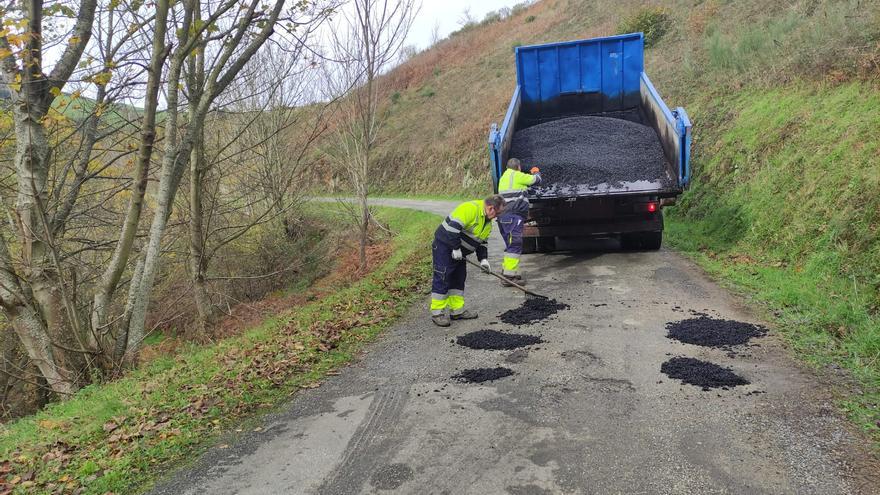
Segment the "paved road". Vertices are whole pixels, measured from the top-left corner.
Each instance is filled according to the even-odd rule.
[[[511,289],[502,289],[490,277],[470,272],[468,302],[482,313],[480,318],[441,329],[430,324],[424,307],[416,307],[358,361],[314,390],[301,391],[283,411],[266,419],[261,431],[225,440],[231,447],[211,450],[192,466],[176,473],[156,489],[156,494],[399,493],[465,494],[634,493],[823,493],[878,493],[875,466],[864,460],[864,445],[835,411],[830,390],[792,361],[774,336],[765,337],[743,355],[731,358],[721,351],[681,344],[665,338],[664,323],[687,317],[689,309],[749,322],[756,319],[740,301],[707,279],[697,267],[671,251],[645,253],[571,252],[526,256],[523,265],[533,287],[572,305],[547,324],[520,328],[521,333],[541,334],[548,343],[526,350],[496,352],[471,350],[450,343],[456,336],[484,328],[506,329],[496,318],[501,311],[517,306],[523,298]],[[664,377],[659,371],[662,362],[678,354],[730,366],[753,384],[735,389],[706,392]],[[483,386],[455,383],[450,377],[465,368],[500,366],[512,368],[516,375]],[[384,202],[446,215],[453,203],[401,200]],[[500,239],[492,239],[489,258],[500,267]]]

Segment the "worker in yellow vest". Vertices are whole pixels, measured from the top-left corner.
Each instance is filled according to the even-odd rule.
[[[477,312],[465,308],[464,293],[467,267],[464,257],[475,252],[482,269],[487,272],[491,269],[488,259],[487,242],[492,229],[491,221],[504,210],[504,200],[497,194],[482,200],[468,201],[457,206],[444,220],[435,232],[435,237],[432,245],[433,267],[432,291],[430,308],[433,322],[438,326],[447,327],[451,325],[451,320],[477,319]]]
[[[504,213],[498,218],[499,228],[506,246],[502,267],[502,274],[507,278],[521,285],[526,283],[519,273],[519,264],[522,253],[524,224],[528,216],[530,203],[527,197],[527,191],[529,187],[542,182],[539,167],[533,167],[528,174],[522,172],[520,159],[512,158],[508,161],[506,170],[498,181],[498,192],[505,199]],[[506,281],[502,281],[502,285],[511,286]]]

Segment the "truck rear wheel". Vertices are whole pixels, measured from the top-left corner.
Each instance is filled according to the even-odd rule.
[[[556,247],[556,241],[555,237],[536,237],[537,243],[537,252],[542,253],[547,253],[555,251]]]
[[[555,251],[556,247],[555,237],[523,237],[523,254],[546,253]]]
[[[642,250],[646,251],[655,250],[659,250],[662,244],[662,231],[658,231],[656,232],[645,232],[622,234],[621,237],[621,249],[629,251],[635,251]]]

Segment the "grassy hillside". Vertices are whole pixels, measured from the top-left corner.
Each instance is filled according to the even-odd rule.
[[[513,48],[518,45],[582,38],[638,30],[650,33],[653,44],[646,52],[646,69],[670,106],[686,106],[694,122],[694,182],[678,206],[669,210],[667,240],[692,256],[766,306],[796,349],[811,361],[848,369],[858,384],[846,405],[864,427],[880,432],[880,154],[880,3],[855,0],[699,0],[681,1],[543,0],[502,20],[492,19],[466,28],[408,61],[389,75],[392,84],[387,139],[381,150],[382,175],[379,186],[384,193],[433,194],[485,194],[489,187],[486,140],[489,123],[501,121],[514,87]]]

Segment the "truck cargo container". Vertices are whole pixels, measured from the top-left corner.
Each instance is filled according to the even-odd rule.
[[[556,121],[555,126],[577,125],[588,120],[571,117],[602,117],[627,120],[653,129],[661,150],[651,159],[646,158],[635,166],[660,170],[660,176],[647,180],[640,174],[621,177],[619,173],[581,183],[553,184],[553,178],[544,173],[545,184],[529,189],[531,207],[524,232],[524,252],[545,252],[555,250],[556,238],[601,237],[619,237],[624,249],[659,249],[662,243],[663,207],[673,203],[690,181],[691,124],[685,110],[680,107],[670,110],[644,71],[644,42],[642,32],[585,40],[516,47],[515,52],[517,83],[501,128],[493,123],[489,136],[491,171],[495,189],[508,161],[517,132]],[[604,159],[613,164],[616,153],[603,145]],[[541,157],[539,150],[524,164],[541,166]],[[552,145],[577,147],[582,144],[563,140]],[[588,147],[585,152],[575,149],[575,155],[583,154],[585,162],[592,150]]]

